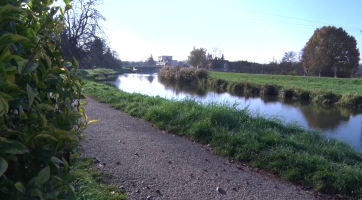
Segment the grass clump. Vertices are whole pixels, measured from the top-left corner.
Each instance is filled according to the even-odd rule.
[[[132,94],[121,91],[114,87],[94,82],[87,82],[93,89],[88,89],[86,93],[102,102],[107,102],[111,106],[122,110],[152,123],[159,128],[175,134],[189,137],[201,143],[209,143],[217,153],[227,157],[234,158],[240,161],[249,161],[253,166],[265,169],[281,176],[290,181],[311,187],[315,190],[335,194],[342,194],[362,199],[362,154],[355,151],[346,143],[333,139],[328,139],[318,132],[305,130],[296,124],[286,124],[276,118],[253,114],[249,109],[238,110],[235,106],[229,106],[225,103],[212,103],[205,105],[188,98],[182,101],[168,100],[158,97],[153,97],[137,94]]]
[[[75,186],[76,185],[77,196],[76,197],[77,200],[85,200],[89,199],[96,200],[127,200],[129,199],[127,195],[124,191],[113,185],[108,185],[103,181],[107,178],[107,174],[100,172],[97,168],[93,167],[94,160],[90,158],[84,158],[76,161],[76,165],[72,168],[76,173],[84,175],[82,179],[77,179]]]
[[[159,72],[159,76],[161,80],[166,81],[175,82],[173,81],[184,83],[196,83],[201,80],[206,80],[208,76],[208,72],[204,69],[186,68],[185,68],[178,66],[174,67],[168,66],[161,68]]]

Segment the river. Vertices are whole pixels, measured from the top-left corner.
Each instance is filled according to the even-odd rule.
[[[355,150],[362,151],[362,110],[356,110],[327,106],[318,105],[307,102],[288,100],[282,101],[275,96],[235,96],[225,92],[212,91],[205,88],[201,88],[197,86],[174,84],[170,85],[159,82],[158,73],[148,74],[136,73],[138,74],[126,74],[120,75],[111,83],[121,90],[131,93],[139,93],[151,96],[158,96],[170,99],[175,99],[180,100],[186,98],[192,98],[203,103],[212,102],[222,102],[232,104],[237,103],[238,108],[242,109],[247,106],[252,111],[254,115],[261,114],[268,117],[276,117],[287,123],[296,123],[305,128],[313,130],[319,130],[328,137],[332,137],[346,142],[353,146]]]

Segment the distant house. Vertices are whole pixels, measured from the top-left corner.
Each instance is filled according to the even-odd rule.
[[[176,66],[178,65],[178,61],[176,60],[172,60],[172,56],[166,56],[162,55],[164,56],[158,56],[158,60],[156,64],[156,66],[160,66],[162,67],[168,65],[172,66]]]

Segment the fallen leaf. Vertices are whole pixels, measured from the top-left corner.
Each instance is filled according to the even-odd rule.
[[[205,161],[208,161],[208,159],[205,159]]]
[[[160,190],[156,190],[156,193],[160,194],[161,193]]]
[[[241,171],[243,171],[243,167],[239,167],[237,168]]]
[[[237,190],[235,187],[231,189],[234,191],[238,191]]]

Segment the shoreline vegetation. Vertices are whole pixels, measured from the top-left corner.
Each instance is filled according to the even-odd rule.
[[[119,75],[125,73],[133,73],[135,72],[131,69],[133,68],[112,69],[104,68],[94,68],[96,69],[91,69],[81,70],[80,74],[81,74],[83,78],[95,81],[111,81]]]
[[[242,161],[248,162],[254,167],[262,168],[292,182],[311,188],[315,191],[319,191],[331,194],[340,194],[355,198],[362,198],[362,154],[356,151],[349,145],[335,139],[328,139],[319,132],[305,130],[296,124],[286,124],[276,118],[259,115],[253,117],[252,111],[247,109],[240,110],[226,104],[211,103],[207,105],[188,99],[182,101],[168,100],[158,97],[151,97],[135,93],[131,94],[121,91],[115,87],[102,83],[91,81],[86,81],[89,88],[84,92],[89,96],[94,98],[103,103],[107,103],[112,107],[123,111],[133,116],[141,118],[152,123],[158,128],[180,136],[186,136],[202,144],[208,144],[220,155]]]
[[[197,84],[206,84],[214,90],[225,91],[235,95],[248,94],[273,95],[285,99],[289,99],[306,100],[315,103],[325,105],[334,105],[339,107],[358,108],[362,108],[362,79],[357,79],[317,77],[294,76],[278,75],[250,74],[226,72],[210,72],[203,70],[208,74],[198,78],[197,73],[198,69],[167,67],[161,69],[159,75],[161,80],[192,83]]]

